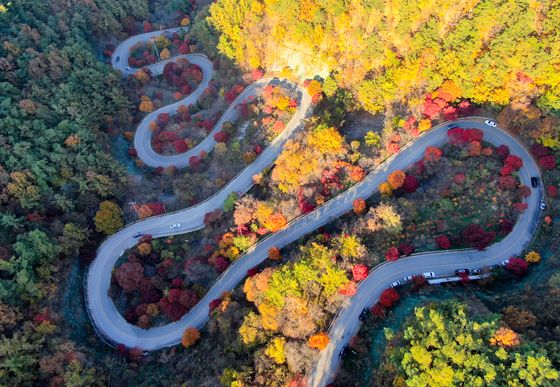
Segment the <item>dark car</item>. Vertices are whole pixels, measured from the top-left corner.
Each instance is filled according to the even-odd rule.
[[[459,269],[455,270],[455,274],[458,275],[467,275],[469,274],[469,270],[465,268],[463,269]]]
[[[537,188],[538,186],[538,178],[536,177],[531,177],[531,184],[533,188]]]
[[[132,237],[137,238],[138,238],[144,235],[143,233],[139,232]]]
[[[364,321],[368,315],[369,314],[369,310],[365,308],[364,308],[361,313],[360,312],[359,319],[360,321]]]
[[[339,353],[338,356],[340,359],[344,359],[347,356],[348,352],[348,345],[345,345]]]
[[[473,275],[477,275],[481,274],[482,270],[478,268],[477,269],[473,269],[472,272]]]

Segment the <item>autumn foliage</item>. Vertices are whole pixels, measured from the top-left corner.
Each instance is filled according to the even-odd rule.
[[[387,289],[385,289],[382,293],[379,300],[379,304],[380,304],[384,307],[389,309],[391,308],[399,301],[400,297],[398,293],[395,289],[391,288]]]
[[[182,336],[181,342],[184,347],[188,348],[194,345],[200,338],[200,333],[198,329],[194,328],[187,328],[184,332]]]
[[[281,255],[280,251],[278,247],[271,247],[268,251],[268,258],[272,260],[279,260],[282,258]]]
[[[367,209],[365,200],[361,198],[358,198],[353,201],[353,209],[355,213],[355,214],[360,215],[364,213],[365,213],[366,209]]]
[[[327,334],[323,332],[321,332],[310,337],[308,341],[310,347],[313,348],[317,349],[322,350],[329,344],[330,340]]]
[[[512,330],[505,327],[500,327],[494,334],[490,340],[490,343],[493,345],[502,347],[507,348],[517,347],[520,343],[520,339],[518,334]]]

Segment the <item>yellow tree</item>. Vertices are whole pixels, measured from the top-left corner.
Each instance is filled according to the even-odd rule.
[[[124,225],[121,208],[115,203],[111,201],[104,201],[100,203],[100,207],[95,216],[95,223],[97,231],[102,232],[108,235],[113,233]]]

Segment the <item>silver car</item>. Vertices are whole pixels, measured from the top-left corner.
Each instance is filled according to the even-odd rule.
[[[436,276],[434,272],[426,272],[422,273],[422,275],[424,278],[434,278]]]
[[[395,288],[401,285],[401,282],[398,280],[395,281],[390,284],[391,288]]]
[[[498,126],[497,125],[494,121],[490,120],[485,120],[485,123],[487,126],[494,127],[494,128]]]
[[[181,227],[181,224],[179,223],[175,224],[170,225],[170,229],[177,229]]]
[[[541,200],[540,203],[540,208],[541,210],[545,210],[547,206],[545,201],[543,200]]]

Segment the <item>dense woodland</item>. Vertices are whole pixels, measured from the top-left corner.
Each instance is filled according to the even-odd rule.
[[[178,116],[157,117],[153,141],[162,153],[181,153],[203,138],[224,109],[247,84],[265,75],[286,78],[303,86],[313,98],[314,112],[303,129],[289,140],[274,166],[255,177],[255,186],[244,196],[230,195],[223,208],[208,215],[205,230],[168,240],[147,238],[121,258],[114,276],[113,296],[129,298],[122,311],[129,321],[144,328],[177,320],[194,305],[219,274],[259,240],[360,182],[388,157],[439,122],[473,114],[495,117],[530,149],[543,171],[548,206],[530,249],[480,285],[460,284],[453,295],[483,294],[482,301],[422,304],[384,336],[385,349],[374,362],[371,349],[384,327],[407,297],[439,294],[418,277],[405,289],[386,291],[351,346],[358,352],[346,360],[337,385],[364,385],[355,375],[371,375],[371,385],[424,385],[428,379],[442,385],[478,383],[484,373],[486,383],[552,385],[560,368],[557,302],[559,292],[558,261],[560,241],[557,158],[560,154],[560,6],[554,1],[451,1],[227,0],[15,1],[0,4],[0,385],[183,385],[305,385],[305,376],[329,341],[328,326],[341,306],[375,265],[417,252],[466,247],[482,249],[509,233],[530,191],[519,184],[520,159],[503,147],[490,146],[476,130],[450,130],[446,146],[426,149],[424,158],[403,171],[395,171],[372,197],[355,200],[353,211],[283,249],[271,248],[268,261],[250,271],[236,289],[209,304],[210,322],[200,330],[188,329],[177,346],[142,356],[142,349],[107,345],[97,337],[84,309],[83,277],[100,241],[132,220],[161,213],[161,197],[172,197],[169,208],[178,209],[205,199],[251,162],[283,128],[297,104],[290,92],[267,88],[262,98],[245,107],[247,114],[221,132],[218,147],[185,170],[144,167],[130,143],[136,126],[148,112],[190,93],[200,79],[196,68],[186,63],[171,67],[159,78],[142,71],[125,80],[109,66],[109,55],[116,44],[129,36],[165,27],[189,26],[189,34],[168,38],[165,56],[183,51],[206,53],[218,72],[204,103],[184,108]],[[136,47],[131,58],[136,67],[157,60],[145,47]],[[120,139],[127,145],[126,159],[117,156],[113,148]],[[441,350],[421,344],[431,339],[445,344]],[[460,332],[466,340],[462,345],[449,344]],[[222,164],[232,165],[232,171],[218,172]],[[129,201],[140,202],[134,213],[129,209]],[[456,365],[440,373],[444,361]],[[437,325],[438,337],[429,336]]]

